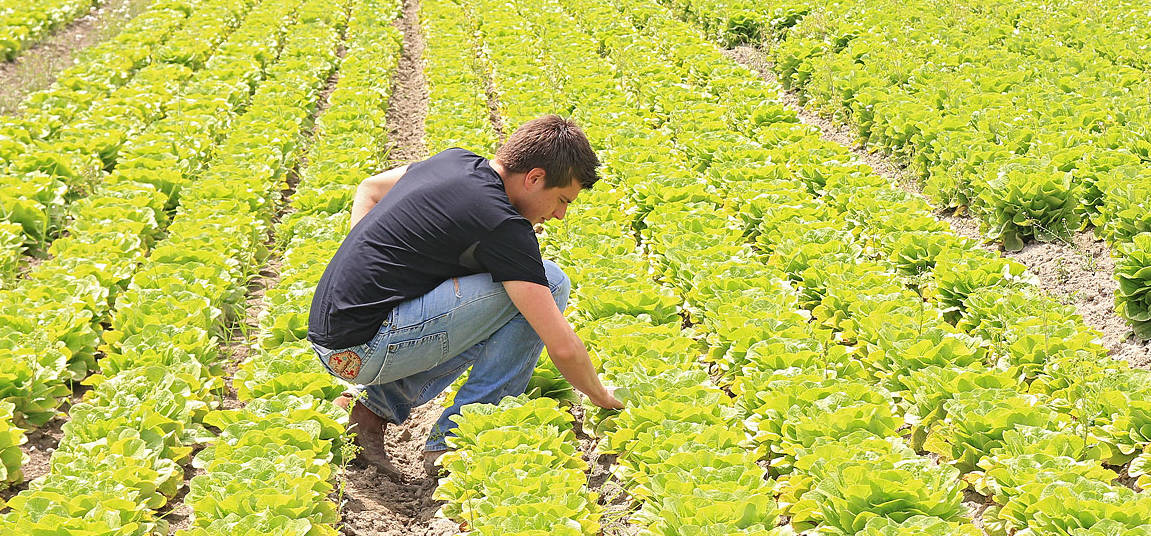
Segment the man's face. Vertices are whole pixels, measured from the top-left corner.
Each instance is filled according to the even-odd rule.
[[[574,179],[567,187],[545,188],[542,173],[537,174],[530,172],[525,176],[524,193],[516,207],[523,216],[533,225],[541,224],[551,219],[564,219],[569,204],[574,201],[581,191],[580,183]]]

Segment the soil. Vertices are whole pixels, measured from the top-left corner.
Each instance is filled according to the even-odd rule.
[[[0,114],[11,114],[16,112],[19,104],[28,94],[49,87],[59,72],[72,65],[77,52],[96,43],[109,39],[121,30],[125,23],[144,11],[152,0],[106,0],[103,4],[94,8],[86,15],[80,17],[67,26],[60,29],[9,62],[0,62]]]
[[[1114,310],[1114,294],[1118,284],[1113,276],[1114,264],[1108,245],[1088,231],[1075,234],[1070,242],[1028,243],[1022,251],[1004,254],[1028,266],[1030,271],[1038,275],[1042,287],[1066,303],[1075,305],[1086,324],[1101,331],[1103,345],[1109,349],[1113,358],[1126,360],[1134,367],[1151,368],[1151,346],[1145,341],[1136,340],[1130,327]]]
[[[968,515],[975,527],[986,534],[984,523],[983,515],[986,509],[994,503],[989,498],[969,490],[965,490],[964,493],[963,505],[968,509]]]
[[[442,502],[431,498],[438,482],[424,471],[422,452],[428,435],[443,409],[441,396],[424,405],[413,409],[408,420],[398,425],[389,425],[385,431],[386,448],[392,463],[403,475],[399,483],[379,473],[375,467],[354,461],[347,466],[337,489],[330,498],[340,503],[341,515],[340,534],[347,536],[389,534],[452,536],[460,531],[458,524],[437,515]],[[395,77],[386,118],[389,129],[389,165],[400,165],[427,157],[423,137],[428,98],[423,59],[425,38],[419,23],[419,0],[404,0],[402,16],[395,24],[403,33],[403,49]]]
[[[424,69],[424,58],[425,39],[419,20],[419,0],[404,0],[402,17],[393,24],[403,33],[403,49],[394,78],[386,120],[389,130],[389,159],[395,166],[426,158],[427,152],[423,139],[425,117],[427,112],[428,92]]]
[[[27,442],[21,446],[21,451],[28,456],[28,461],[22,466],[23,474],[23,482],[0,491],[0,499],[7,501],[22,491],[27,490],[31,481],[45,475],[49,472],[51,455],[56,449],[63,436],[62,427],[67,420],[67,416],[56,416],[42,426],[26,432]]]
[[[1113,298],[1117,282],[1113,277],[1113,262],[1106,244],[1096,240],[1090,231],[1076,233],[1069,241],[1044,243],[1030,242],[1020,252],[1000,252],[998,245],[984,241],[977,221],[966,212],[937,211],[936,217],[950,224],[956,234],[979,241],[983,247],[1023,263],[1039,278],[1040,287],[1067,304],[1075,306],[1085,324],[1101,332],[1101,342],[1113,358],[1126,360],[1134,367],[1151,368],[1151,342],[1136,340],[1130,327],[1114,310]],[[802,123],[818,126],[824,139],[846,146],[863,162],[871,166],[878,174],[891,180],[907,191],[922,196],[920,187],[913,173],[904,166],[864,146],[846,125],[801,107],[797,92],[784,90],[779,86],[774,72],[762,51],[751,46],[742,46],[725,52],[730,57],[754,71],[780,89],[780,103],[796,111]]]
[[[190,528],[192,520],[192,510],[190,505],[184,502],[184,498],[190,490],[188,483],[196,476],[203,474],[203,470],[193,467],[190,462],[182,466],[184,473],[183,481],[186,483],[178,489],[176,495],[172,497],[166,505],[157,511],[157,517],[166,520],[169,524],[169,534],[174,534],[178,531]],[[203,450],[203,446],[197,446],[188,460],[193,459]]]
[[[385,431],[386,447],[392,462],[402,475],[402,482],[395,482],[379,473],[376,468],[355,462],[347,467],[344,480],[341,534],[346,536],[393,535],[453,536],[460,531],[460,525],[436,515],[443,502],[431,498],[438,481],[425,473],[422,456],[424,445],[433,425],[443,410],[442,395],[429,403],[414,409],[409,419],[400,425],[389,425]],[[332,500],[340,500],[338,489],[332,496]]]
[[[68,412],[71,407],[81,401],[85,394],[93,388],[73,381],[71,385],[72,390],[67,401],[58,409],[58,414],[42,426],[25,432],[27,440],[21,447],[21,451],[28,456],[28,462],[22,466],[23,476],[23,481],[0,491],[0,498],[6,501],[28,488],[31,481],[49,473],[51,456],[58,446],[63,436],[62,426],[68,421]],[[102,352],[96,352],[97,359],[103,357]]]
[[[603,508],[601,520],[602,534],[609,536],[620,536],[637,534],[642,527],[628,523],[634,508],[634,502],[614,475],[613,471],[618,456],[614,454],[603,454],[598,451],[599,438],[584,433],[584,407],[579,404],[571,406],[571,412],[575,418],[573,428],[579,444],[582,457],[588,464],[587,475],[588,480],[587,489],[600,495],[598,502]]]

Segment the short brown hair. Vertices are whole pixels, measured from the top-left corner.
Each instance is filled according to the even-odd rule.
[[[596,169],[600,163],[584,133],[574,122],[553,113],[527,122],[520,126],[496,152],[496,159],[509,171],[514,173],[525,172],[538,167],[545,171],[545,188],[566,187],[574,180],[578,180],[582,189],[590,189],[599,178]]]

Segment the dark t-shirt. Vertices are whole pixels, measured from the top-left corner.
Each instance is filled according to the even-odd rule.
[[[466,150],[453,147],[421,162],[412,163],[386,196],[349,232],[327,267],[317,287],[310,309],[308,339],[326,348],[344,348],[368,342],[376,334],[384,319],[398,303],[424,294],[452,277],[488,272],[495,282],[514,280],[548,284],[533,227],[509,202],[502,180],[485,158]]]

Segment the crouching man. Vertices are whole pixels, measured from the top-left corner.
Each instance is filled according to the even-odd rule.
[[[467,403],[495,403],[505,396],[523,394],[544,345],[561,373],[596,405],[611,409],[623,407],[598,378],[584,345],[563,316],[571,282],[556,264],[542,259],[533,225],[564,217],[570,203],[597,181],[598,159],[580,128],[555,114],[527,122],[513,133],[491,161],[464,149],[450,149],[424,160],[371,176],[360,184],[353,202],[350,231],[322,275],[311,304],[308,336],[328,372],[357,386],[364,396],[344,395],[336,403],[353,406],[350,416],[363,450],[359,456],[393,478],[399,475],[385,451],[385,426],[404,422],[414,408],[432,400],[470,367],[471,372],[449,408],[437,420],[425,447],[424,466],[434,473],[434,460],[448,448],[445,439],[456,425],[448,419]]]

